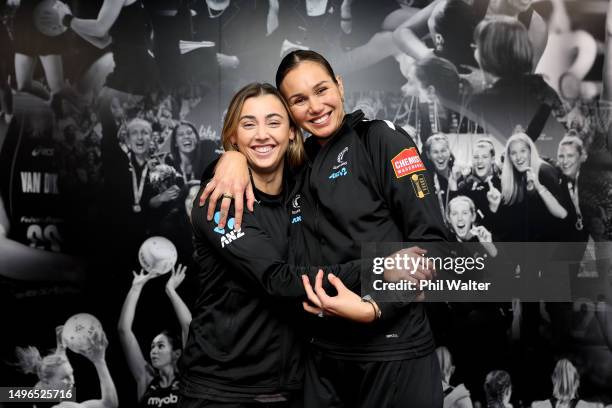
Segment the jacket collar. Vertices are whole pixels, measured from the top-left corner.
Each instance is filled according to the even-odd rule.
[[[354,112],[346,114],[340,127],[329,139],[325,146],[327,146],[339,139],[342,135],[346,134],[348,130],[352,129],[365,118],[365,114],[361,110],[357,110]],[[317,155],[323,148],[318,142],[316,137],[310,136],[305,142],[305,148],[309,162],[312,162]]]

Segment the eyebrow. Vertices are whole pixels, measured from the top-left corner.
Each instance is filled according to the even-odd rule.
[[[269,113],[271,114],[267,114],[265,118],[268,119],[272,118],[273,117],[278,117],[282,119],[283,118],[281,114],[277,113]],[[241,116],[239,120],[241,121],[245,119],[256,120],[256,117],[252,115],[243,115],[245,116]]]
[[[327,83],[330,81],[328,80],[323,80],[313,86],[312,89],[316,88],[325,83]],[[297,93],[292,95],[287,99],[295,98],[294,97],[302,95],[301,93]]]

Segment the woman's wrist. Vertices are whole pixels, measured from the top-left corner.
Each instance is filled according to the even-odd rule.
[[[369,303],[368,311],[369,309],[368,316],[371,316],[368,321],[368,322],[372,322],[376,320],[380,319],[382,314],[380,309],[377,304],[374,300],[370,295],[366,295],[361,298],[361,299],[365,307],[365,303]]]

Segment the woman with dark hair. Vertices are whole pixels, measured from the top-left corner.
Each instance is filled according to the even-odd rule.
[[[467,83],[462,80],[456,67],[448,60],[435,56],[429,56],[415,63],[415,76],[418,89],[418,113],[415,120],[415,128],[420,139],[425,141],[432,135],[439,133],[467,132],[470,127],[470,123],[465,115],[465,104],[470,91]]]
[[[173,130],[171,134],[170,144],[170,148],[172,159],[172,164],[179,174],[183,176],[185,183],[194,180],[200,180],[203,174],[204,169],[214,160],[215,153],[210,144],[206,144],[201,141],[199,137],[197,128],[192,123],[185,121],[181,121]]]
[[[296,258],[306,264],[337,264],[360,260],[363,242],[405,241],[440,241],[448,239],[438,205],[430,190],[433,183],[411,138],[391,122],[375,120],[365,120],[361,112],[345,113],[343,105],[344,87],[327,60],[316,52],[299,50],[290,53],[281,61],[276,74],[276,82],[298,126],[313,135],[305,141],[309,163],[299,183],[297,218],[291,225],[290,236],[302,244],[291,248]],[[309,331],[311,350],[306,370],[305,403],[306,407],[339,406],[362,407],[399,405],[409,400],[412,407],[438,407],[442,405],[439,370],[434,351],[433,338],[423,306],[417,302],[382,302],[375,308],[380,324],[362,325],[347,320],[329,319],[315,319]],[[233,155],[217,165],[216,177],[207,184],[206,193],[213,192],[208,216],[212,218],[217,199],[223,195],[219,217],[219,229],[226,225],[223,219],[233,197],[240,201],[247,184],[240,183],[248,174],[243,158]],[[306,307],[311,312],[336,305],[337,298],[326,296],[317,279],[316,291],[318,308]],[[364,302],[373,300],[365,294]],[[229,224],[237,225],[234,217]]]
[[[503,140],[507,139],[519,125],[534,141],[543,133],[552,138],[561,138],[564,130],[551,113],[561,110],[561,102],[557,94],[544,80],[541,76],[533,74],[533,48],[530,42],[527,31],[521,23],[509,17],[496,17],[480,23],[474,32],[475,56],[486,79],[491,85],[483,91],[475,95],[470,102],[468,109],[479,121],[486,131]]]
[[[495,370],[488,373],[485,380],[484,386],[486,397],[486,408],[511,408],[512,406],[509,401],[512,394],[512,385],[510,376],[505,370]]]
[[[140,407],[149,407],[158,406],[158,401],[165,399],[170,402],[166,406],[175,406],[178,401],[178,380],[176,364],[185,342],[191,320],[191,313],[175,290],[185,278],[185,267],[178,265],[177,269],[173,268],[172,273],[166,284],[166,292],[173,304],[182,333],[182,340],[170,334],[165,330],[159,333],[151,342],[150,357],[150,364],[146,361],[132,328],[136,307],[143,287],[149,280],[158,276],[150,273],[145,273],[141,270],[138,274],[133,272],[134,278],[130,289],[123,305],[118,325],[119,337],[131,372],[137,384],[137,397]]]

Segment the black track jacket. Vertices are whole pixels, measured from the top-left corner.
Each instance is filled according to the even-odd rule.
[[[294,196],[292,200],[296,205],[293,211],[291,228],[292,250],[299,264],[337,264],[360,259],[362,242],[379,242],[448,241],[448,236],[436,200],[430,172],[424,169],[418,150],[410,137],[401,129],[390,122],[381,120],[367,121],[360,110],[346,116],[341,129],[321,148],[314,136],[305,141],[310,161],[299,183],[299,197]],[[385,361],[412,358],[426,355],[434,350],[433,339],[423,305],[418,303],[399,303],[379,302],[383,318],[368,325],[335,318],[311,318],[310,343],[338,358],[371,361]]]
[[[234,217],[230,217],[225,228],[219,228],[216,220],[206,221],[206,207],[193,206],[192,219],[194,238],[194,258],[198,265],[199,295],[194,309],[187,342],[180,361],[182,380],[181,393],[191,397],[231,402],[251,402],[258,396],[282,393],[302,388],[302,346],[297,332],[303,315],[301,300],[306,298],[301,279],[301,274],[308,274],[312,283],[319,268],[287,265],[289,241],[288,237],[290,221],[287,213],[289,188],[286,182],[283,196],[271,196],[255,190],[257,200],[253,214],[245,210],[241,231],[233,230]],[[324,267],[326,271],[336,274],[352,286],[358,284],[360,265],[357,261],[338,266]]]

